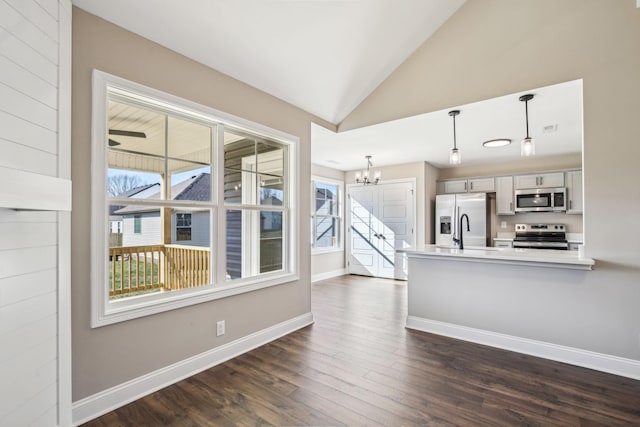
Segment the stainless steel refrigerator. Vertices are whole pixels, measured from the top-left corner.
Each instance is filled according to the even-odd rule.
[[[463,228],[464,247],[484,247],[488,246],[488,202],[486,193],[472,193],[468,194],[460,194],[436,195],[435,224],[436,245],[450,247],[455,247],[453,238],[459,238],[460,234],[460,218],[463,214],[467,214],[469,221],[469,231],[467,231],[466,220],[463,222]]]

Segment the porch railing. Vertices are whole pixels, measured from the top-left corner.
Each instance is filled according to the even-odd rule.
[[[130,296],[156,290],[176,290],[207,285],[210,281],[210,248],[181,245],[148,245],[141,246],[113,247],[109,249],[110,266],[109,271],[109,297],[115,297]]]
[[[168,245],[164,246],[166,261],[164,265],[165,269],[165,283],[164,288],[168,290],[174,290],[202,286],[210,283],[210,248],[188,246],[184,245]]]

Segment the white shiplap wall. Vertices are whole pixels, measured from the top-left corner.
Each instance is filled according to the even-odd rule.
[[[70,374],[68,269],[69,213],[12,210],[0,208],[0,426],[45,426],[70,425]],[[0,167],[55,177],[69,178],[70,70],[71,0],[0,0]],[[3,187],[17,184],[9,182],[2,182]]]

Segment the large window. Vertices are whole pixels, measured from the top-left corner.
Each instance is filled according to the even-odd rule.
[[[313,195],[312,200],[312,243],[314,251],[338,250],[342,248],[342,230],[343,226],[342,219],[342,183],[337,181],[330,180],[323,178],[318,178],[313,180],[312,191]]]
[[[94,297],[93,327],[98,326],[293,280],[296,274],[295,241],[292,227],[294,194],[292,176],[297,140],[292,137],[97,71],[94,76],[92,205],[97,215],[93,214],[92,241],[95,253],[100,254],[92,265]],[[122,224],[122,234],[115,240],[112,231],[114,220]],[[94,173],[103,168],[104,174]]]

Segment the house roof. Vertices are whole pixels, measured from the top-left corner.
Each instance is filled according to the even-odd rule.
[[[206,201],[210,201],[210,174],[206,173],[201,173],[176,184],[171,187],[172,200]],[[122,215],[134,213],[157,211],[157,207],[143,206],[126,206],[112,212],[117,215]],[[160,191],[157,191],[144,199],[152,199],[160,200]],[[133,193],[125,197],[131,197],[136,194],[140,193],[141,190]],[[156,183],[145,187],[149,188],[154,185],[160,185]]]
[[[158,183],[154,183],[150,184],[147,184],[130,189],[118,195],[118,197],[127,198],[132,197],[135,195],[152,188],[152,187],[161,185]],[[109,205],[109,216],[118,216],[118,211],[125,207],[124,205]]]

